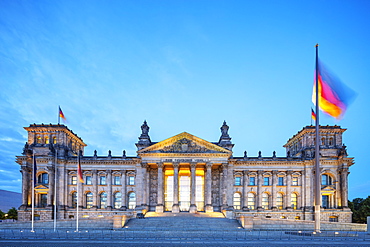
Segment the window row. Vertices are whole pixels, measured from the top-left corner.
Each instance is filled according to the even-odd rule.
[[[264,177],[263,178],[263,186],[271,186],[272,184],[271,178],[270,176],[266,176]],[[238,177],[235,177],[234,184],[236,186],[241,186],[242,184],[242,179],[240,176],[236,176]],[[285,177],[278,177],[278,186],[286,186]],[[255,186],[257,185],[256,181],[256,177],[252,176],[254,177],[249,177],[249,186]],[[291,181],[291,185],[293,186],[297,186],[299,185],[298,181],[298,177],[292,177]]]
[[[102,209],[107,208],[107,206],[108,196],[106,192],[102,192],[98,195],[97,202],[97,207]],[[122,197],[122,193],[121,192],[117,192],[112,195],[113,208],[118,209],[122,207]],[[135,209],[136,205],[136,194],[135,192],[131,192],[127,194],[127,205],[124,205],[129,209]],[[86,208],[92,208],[93,206],[93,192],[89,192],[84,195],[84,205],[82,205]],[[77,207],[77,192],[73,192],[71,195],[72,199],[72,207],[75,208]]]
[[[266,209],[270,209],[272,206],[271,198],[270,194],[266,193],[262,193],[261,204],[261,208]],[[251,210],[255,210],[256,208],[256,195],[253,193],[248,193],[247,196],[247,204],[246,206]],[[240,210],[242,206],[242,197],[240,193],[236,192],[233,196],[233,205],[235,209]],[[276,207],[279,209],[284,209],[285,207],[284,203],[285,195],[281,193],[277,193],[276,200]],[[291,197],[290,202],[287,203],[290,204],[286,207],[290,207],[293,209],[297,209],[297,194],[295,193],[291,193]]]
[[[330,175],[324,174],[322,177],[321,184],[324,185],[332,185],[332,178]],[[272,184],[271,178],[270,176],[266,176],[264,177],[263,178],[263,186],[271,186]],[[286,186],[287,184],[285,180],[286,180],[286,177],[283,177],[279,176],[278,179],[278,186]],[[237,186],[242,186],[242,180],[241,176],[237,176],[234,180],[234,185]],[[299,184],[299,178],[297,177],[292,177],[291,180],[291,185],[294,186],[298,186]],[[256,181],[256,177],[252,176],[254,177],[249,177],[249,186],[255,186],[257,185]]]
[[[121,176],[112,176],[112,185],[121,185]],[[107,185],[107,176],[99,176],[98,179],[98,184],[101,185]],[[92,185],[92,176],[90,175],[86,175],[84,179],[84,184],[88,185]],[[127,185],[135,185],[135,177],[133,176],[128,176],[127,183]],[[76,185],[77,183],[77,176],[73,175],[72,177],[71,175],[71,183],[72,185]]]
[[[41,136],[43,135],[37,135],[36,138],[36,143],[39,144],[51,144],[49,143],[56,144],[57,142],[57,137],[55,136],[53,136],[50,138],[48,135]],[[51,138],[51,141],[50,140]]]

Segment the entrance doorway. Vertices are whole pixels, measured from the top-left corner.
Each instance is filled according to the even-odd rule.
[[[178,196],[179,210],[183,212],[188,212],[190,208],[191,202],[191,177],[190,166],[184,165],[179,167],[178,180]],[[172,211],[172,207],[174,203],[174,171],[172,167],[166,167],[165,171],[164,186],[164,201],[165,211]],[[197,207],[197,211],[204,211],[204,168],[196,168],[195,185],[195,203]]]
[[[180,211],[189,211],[190,205],[190,191],[191,193],[190,182],[191,184],[190,176],[180,176],[179,183],[179,203]]]

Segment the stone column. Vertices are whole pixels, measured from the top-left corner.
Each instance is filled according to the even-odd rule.
[[[57,182],[58,184],[58,190],[57,192],[58,194],[57,198],[59,202],[57,207],[63,210],[64,210],[68,204],[68,199],[67,201],[68,193],[66,190],[68,188],[67,181],[66,177],[68,176],[66,172],[65,166],[64,162],[63,164],[60,164],[60,165]],[[64,219],[64,215],[63,218],[61,213],[59,213],[57,218]]]
[[[164,209],[163,198],[164,193],[163,188],[164,190],[163,181],[164,183],[163,170],[163,163],[158,163],[158,180],[157,197],[157,201],[156,212],[159,213],[163,213]]]
[[[28,202],[28,198],[29,190],[31,190],[29,187],[29,179],[30,181],[29,172],[29,168],[25,167],[27,166],[23,166],[21,167],[22,179],[22,204],[21,206],[24,210],[26,206],[27,208]]]
[[[257,204],[256,206],[257,210],[262,210],[262,178],[263,172],[262,170],[258,170],[257,173],[257,193],[256,204]]]
[[[195,203],[196,183],[196,163],[192,163],[190,164],[191,170],[191,185],[190,202],[190,206],[189,213],[196,213],[197,211],[197,207]]]
[[[47,199],[47,207],[52,207],[53,205],[55,185],[55,172],[54,167],[47,167],[49,179],[49,187]]]
[[[292,179],[291,181],[291,176],[293,172],[290,170],[289,170],[285,173],[287,174],[287,178],[286,195],[286,204],[285,204],[287,209],[291,209],[291,193],[292,193],[291,189]]]
[[[144,188],[145,188],[143,185],[144,180],[143,173],[142,165],[143,164],[139,163],[137,164],[136,165],[136,176],[135,180],[136,194],[136,206],[135,210],[139,211],[140,214],[141,212],[141,211],[143,200]]]
[[[173,201],[172,212],[174,213],[178,213],[180,212],[179,205],[179,169],[179,163],[173,163],[174,171],[174,175],[173,192]]]
[[[127,185],[126,176],[126,170],[122,170],[121,173],[122,174],[121,179],[121,192],[122,196],[121,200],[122,200],[121,210],[127,210],[127,193],[126,189]]]
[[[146,169],[145,175],[146,177],[146,190],[145,188],[146,192],[145,203],[145,208],[146,208],[148,212],[150,208],[150,171],[151,169],[149,165],[148,165]]]
[[[227,203],[229,211],[230,210],[234,210],[233,203],[233,191],[234,179],[234,175],[233,164],[228,164],[228,169],[226,182],[227,180],[226,185]]]
[[[272,173],[272,201],[271,205],[272,205],[271,209],[273,210],[277,210],[276,203],[277,191],[276,193],[277,180],[277,176],[278,172],[277,170],[273,170]]]
[[[341,193],[342,193],[341,199],[342,197],[342,207],[344,208],[348,208],[348,177],[349,171],[348,173],[348,168],[343,168],[341,172],[342,189]]]
[[[113,206],[112,208],[112,171],[110,170],[106,170],[107,176],[107,210],[112,210]]]
[[[224,210],[226,210],[228,206],[227,201],[227,185],[228,165],[227,163],[223,163],[222,166],[222,192],[221,190],[222,204],[221,209]]]
[[[138,192],[136,193],[141,193],[142,195],[141,203],[141,207],[142,209],[146,209],[147,205],[147,196],[149,192],[147,189],[148,180],[147,179],[147,172],[148,164],[146,163],[142,163],[141,166],[142,179],[141,186],[141,190]],[[138,182],[139,184],[139,181]]]
[[[213,212],[212,199],[212,163],[208,162],[206,165],[206,186],[205,206],[205,211],[208,212]]]
[[[312,168],[308,167],[305,167],[304,180],[305,178],[305,187],[303,188],[305,191],[305,210],[308,211],[313,209],[314,204],[313,202],[314,194],[312,193],[313,189],[312,176],[313,178]]]
[[[242,210],[245,211],[249,211],[248,204],[248,182],[249,184],[248,173],[249,172],[248,170],[244,170],[243,173],[243,205]]]
[[[99,191],[98,190],[98,175],[97,170],[92,170],[92,180],[93,196],[93,204],[92,209],[97,209],[99,205],[98,204],[98,195]]]

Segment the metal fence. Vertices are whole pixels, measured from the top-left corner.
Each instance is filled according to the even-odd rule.
[[[0,229],[0,239],[28,239],[32,240],[39,239],[58,240],[56,239],[87,240],[135,240],[193,240],[226,241],[271,240],[290,241],[294,240],[313,241],[343,240],[344,241],[370,241],[370,235],[365,232],[351,231],[323,231],[320,233],[315,233],[311,231],[304,230],[300,231],[299,230],[291,231],[273,230],[269,231],[263,230],[246,230],[242,229],[238,230],[206,231],[189,230],[185,231],[165,230],[132,230],[128,229],[116,230],[99,230],[97,229],[76,231],[72,229],[58,229],[55,231],[52,229],[37,229],[33,232],[29,229]]]

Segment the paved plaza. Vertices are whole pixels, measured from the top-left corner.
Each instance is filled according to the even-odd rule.
[[[42,228],[42,224],[37,227],[33,232],[29,229],[13,228],[5,228],[0,226],[0,246],[49,246],[66,246],[70,247],[77,246],[186,246],[370,246],[370,235],[362,231],[323,231],[319,234],[314,234],[312,231],[296,229],[292,230],[251,230],[243,229],[236,220],[224,218],[221,213],[205,214],[200,213],[194,214],[183,213],[177,214],[168,213],[160,214],[150,213],[143,219],[131,219],[124,228],[114,230],[110,229],[90,229],[85,227],[78,230],[69,228],[64,228],[60,227],[54,231],[52,228]]]

